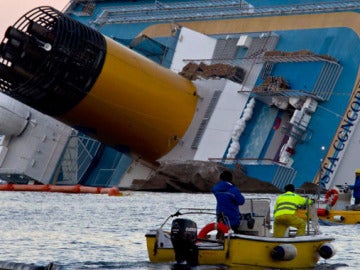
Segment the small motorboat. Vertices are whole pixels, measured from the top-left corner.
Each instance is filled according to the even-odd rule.
[[[216,222],[215,209],[182,208],[171,215],[156,229],[149,230],[146,234],[147,249],[150,262],[157,263],[174,263],[174,265],[226,265],[230,267],[239,266],[253,266],[275,268],[314,268],[321,258],[329,259],[336,253],[332,244],[333,238],[321,236],[318,225],[315,219],[308,222],[307,235],[303,236],[295,236],[293,231],[289,231],[289,237],[277,238],[272,237],[270,214],[270,199],[248,199],[240,208],[242,219],[239,232],[235,233],[227,227],[227,222]],[[196,218],[196,223],[192,220]]]
[[[352,194],[350,190],[347,185],[336,185],[335,187],[328,190],[322,200],[318,200],[317,209],[316,213],[319,220],[319,225],[328,225],[351,224],[356,224],[360,223],[360,205],[352,205],[351,202]],[[305,219],[314,218],[306,212],[308,211],[302,209],[297,211],[297,215]]]

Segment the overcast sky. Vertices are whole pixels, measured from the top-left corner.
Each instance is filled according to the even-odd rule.
[[[41,6],[51,6],[59,10],[63,10],[63,9],[70,0],[0,0],[0,43],[3,38],[5,32],[8,26],[12,25],[23,15],[32,9]]]

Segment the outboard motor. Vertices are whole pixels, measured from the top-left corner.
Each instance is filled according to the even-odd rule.
[[[178,264],[186,263],[191,266],[194,266],[198,264],[198,250],[196,245],[197,235],[197,227],[196,223],[189,219],[178,218],[173,220],[171,228],[171,239],[173,246],[175,254],[175,259]]]

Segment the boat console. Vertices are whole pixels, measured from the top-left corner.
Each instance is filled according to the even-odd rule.
[[[271,223],[270,216],[270,208],[271,200],[267,198],[258,198],[254,199],[247,199],[244,204],[240,206],[240,212],[242,217],[240,225],[240,230],[241,234],[261,236],[270,236]]]

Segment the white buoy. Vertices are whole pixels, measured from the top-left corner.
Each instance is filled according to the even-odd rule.
[[[336,215],[334,216],[333,217],[334,221],[340,222],[344,221],[345,217],[340,215]]]
[[[288,261],[293,260],[297,255],[297,250],[295,246],[291,244],[280,244],[282,245],[275,246],[272,251],[271,253],[271,257],[275,260],[279,260]]]
[[[324,243],[319,249],[319,251],[318,251],[320,256],[325,259],[328,259],[334,256],[336,252],[336,251],[332,244],[328,243]]]

